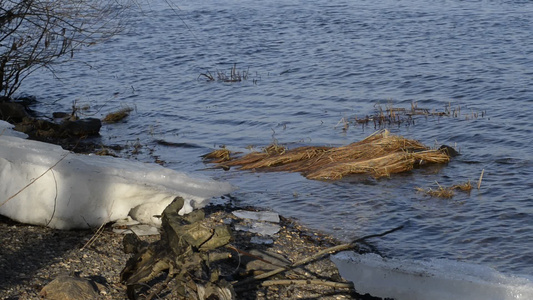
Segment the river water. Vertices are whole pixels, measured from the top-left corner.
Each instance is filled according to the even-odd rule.
[[[103,44],[85,49],[71,63],[56,67],[56,79],[46,72],[37,72],[24,83],[20,92],[38,96],[38,109],[45,113],[68,109],[75,101],[78,106],[91,106],[83,115],[100,117],[125,105],[136,109],[123,123],[103,126],[101,141],[105,144],[140,145],[140,153],[133,158],[152,162],[156,156],[172,169],[202,174],[229,181],[239,188],[234,194],[238,203],[269,208],[312,227],[346,240],[383,231],[405,223],[404,229],[373,242],[382,255],[401,258],[445,258],[487,265],[508,273],[533,274],[533,156],[531,151],[533,98],[533,1],[390,0],[386,1],[296,0],[269,1],[200,0],[170,4],[153,2],[130,14],[125,32]],[[446,106],[460,110],[458,117],[420,117],[414,124],[389,127],[391,131],[420,141],[430,146],[445,144],[456,146],[462,154],[443,167],[419,170],[378,180],[359,176],[335,182],[310,181],[295,173],[254,173],[237,171],[207,170],[200,156],[225,144],[231,150],[248,152],[247,146],[261,147],[276,141],[291,148],[302,145],[345,145],[363,138],[374,131],[373,123],[366,127],[353,123],[354,118],[374,114],[377,105],[409,108],[414,101],[420,107],[442,111]],[[436,188],[438,183],[447,186],[471,180],[476,183],[483,169],[484,175],[480,191],[475,189],[469,194],[459,193],[452,199],[431,198],[415,191],[415,187]],[[207,82],[201,73],[223,71],[227,74],[234,63],[239,71],[249,71],[248,80],[237,83]],[[352,122],[345,131],[342,119]],[[161,145],[161,140],[174,144]]]

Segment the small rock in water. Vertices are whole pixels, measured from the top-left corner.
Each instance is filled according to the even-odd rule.
[[[19,103],[9,102],[0,102],[0,119],[8,119],[13,122],[13,121],[18,122],[22,121],[25,117],[29,117],[29,115],[26,110],[24,106]]]
[[[271,222],[275,223],[279,223],[280,221],[279,214],[273,212],[265,211],[258,211],[260,212],[241,210],[235,210],[237,211],[233,211],[233,213],[236,217],[249,219],[254,220]]]
[[[102,125],[100,119],[94,118],[87,118],[73,121],[67,120],[63,122],[60,126],[60,131],[63,135],[74,136],[85,136],[98,135]]]

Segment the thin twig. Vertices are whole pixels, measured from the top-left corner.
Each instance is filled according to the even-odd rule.
[[[39,176],[31,181],[25,186],[16,193],[0,204],[0,207],[7,203],[9,201],[14,198],[23,191],[38,180],[42,177],[48,172],[50,171],[56,166],[71,153],[69,152],[67,153],[53,165],[44,172]]]
[[[269,280],[261,283],[261,286],[268,287],[268,286],[279,285],[319,285],[332,287],[339,288],[353,288],[353,283],[336,282],[332,281],[318,280]]]
[[[57,201],[58,192],[57,181],[54,173],[52,169],[51,172],[51,173],[54,179],[55,187],[55,191],[56,191],[54,199],[54,205],[52,215],[50,219],[45,226],[48,227],[49,223],[50,224],[54,217],[56,211]]]
[[[231,245],[226,245],[225,247],[229,249],[233,250],[237,252],[238,263],[234,270],[227,274],[222,275],[225,276],[232,275],[237,273],[240,266],[242,262],[241,257],[243,255],[239,252],[242,251],[238,249]],[[228,258],[232,257],[231,256],[231,253],[230,255]]]
[[[104,223],[100,225],[100,226],[90,239],[86,243],[80,250],[81,251],[82,251],[87,247],[91,246],[101,234],[106,223]]]

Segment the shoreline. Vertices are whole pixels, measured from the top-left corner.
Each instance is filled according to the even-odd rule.
[[[94,230],[60,230],[39,226],[22,224],[0,216],[0,238],[4,241],[0,247],[0,266],[4,271],[0,276],[0,289],[3,299],[42,299],[39,294],[43,287],[59,276],[68,275],[88,279],[95,283],[99,292],[99,299],[127,299],[126,286],[120,282],[120,274],[130,256],[123,251],[123,234],[114,233],[110,223],[106,225],[96,236]],[[287,260],[294,262],[320,251],[341,243],[331,237],[301,226],[297,221],[281,217],[280,225],[281,229],[270,245],[252,244],[250,240],[252,233],[234,230],[234,240],[230,243],[234,248],[247,252],[253,249],[266,250],[284,256]],[[348,299],[382,299],[369,296],[358,295],[351,289],[330,287],[315,285],[275,285],[263,287],[258,283],[251,289],[238,292],[236,299],[282,299],[293,298]],[[328,257],[285,273],[282,277],[293,280],[302,276],[309,279],[323,279],[346,283],[340,276],[336,267]],[[254,209],[249,207],[236,207],[230,203],[206,206],[206,219],[219,224],[230,218],[235,218],[230,212],[239,209]],[[232,254],[237,260],[233,259],[221,267],[221,274],[231,277],[239,266],[242,255]],[[159,239],[160,235],[140,236],[143,241],[154,242]],[[172,293],[159,295],[157,299],[175,299]],[[165,278],[155,280],[153,288]],[[93,238],[93,243],[87,244]]]
[[[89,230],[60,230],[44,227],[19,223],[0,215],[0,238],[3,242],[0,248],[0,268],[7,270],[0,275],[0,293],[3,299],[42,299],[41,291],[46,285],[59,276],[68,275],[90,280],[96,287],[99,293],[99,299],[127,299],[126,286],[120,282],[120,274],[131,255],[124,252],[123,247],[124,234],[114,233],[110,223],[105,225],[101,231]],[[286,272],[282,276],[278,275],[274,279],[285,278],[300,284],[278,284],[263,286],[259,280],[250,288],[247,284],[247,289],[238,291],[236,299],[276,299],[299,298],[342,299],[381,299],[356,294],[353,288],[341,288],[312,284],[310,280],[324,280],[347,283],[340,276],[334,263],[327,257]],[[232,229],[235,239],[231,242],[231,246],[246,253],[252,250],[267,250],[282,256],[290,263],[295,262],[327,248],[341,244],[341,242],[326,234],[311,230],[299,224],[297,220],[288,219],[281,216],[280,231],[272,239],[270,245],[251,243],[252,233]],[[205,208],[206,218],[216,223],[222,223],[235,218],[230,212],[238,209],[257,210],[256,208],[234,206],[230,197],[226,204],[208,204]],[[233,259],[220,266],[222,274],[231,279],[241,264],[242,253],[233,253],[238,260]],[[52,141],[48,138],[45,142],[59,145],[66,149],[75,150],[65,145],[79,146],[70,140],[58,138]],[[94,145],[89,141],[83,141],[83,152],[94,153],[99,145]],[[142,241],[153,243],[159,239],[161,235],[141,236]],[[176,295],[171,292],[164,295],[158,295],[157,299],[175,299]],[[154,286],[161,283],[162,279],[155,279]],[[308,281],[301,284],[302,279]]]

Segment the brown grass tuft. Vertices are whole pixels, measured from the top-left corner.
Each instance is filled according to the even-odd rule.
[[[470,179],[468,182],[461,184],[454,185],[450,188],[456,190],[457,189],[464,192],[470,192],[473,188],[472,183],[471,185]]]
[[[231,160],[231,154],[232,152],[225,148],[215,150],[203,156],[203,160],[208,160],[213,163],[219,163]]]
[[[438,187],[438,189],[434,190],[430,188],[426,190],[426,189],[418,187],[414,188],[419,192],[425,193],[427,195],[432,197],[445,198],[452,198],[455,194],[454,190],[458,190],[460,191],[469,193],[472,189],[473,188],[471,183],[470,180],[468,182],[460,184],[457,184],[450,187],[444,187],[437,183]]]
[[[425,193],[427,195],[432,197],[443,198],[452,198],[455,194],[453,190],[454,189],[439,186],[439,188],[435,190],[434,190],[430,188],[426,190],[422,188],[418,187],[415,189],[419,192]]]
[[[105,123],[115,123],[120,121],[129,116],[130,112],[134,109],[129,107],[125,107],[118,110],[110,113],[106,115],[102,121]]]

